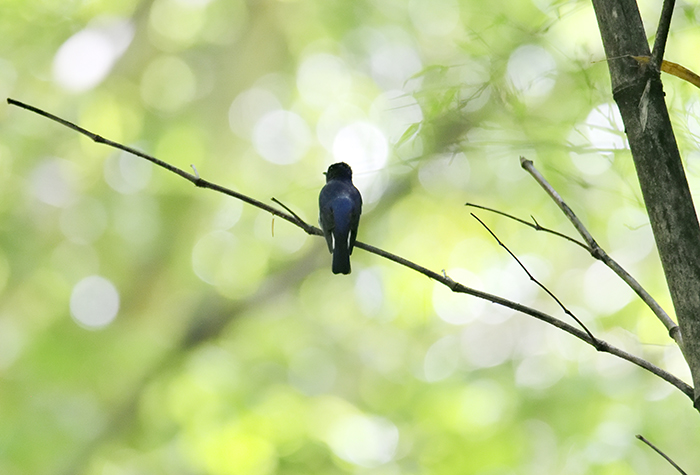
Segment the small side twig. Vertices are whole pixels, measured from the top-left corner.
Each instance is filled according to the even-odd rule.
[[[666,454],[645,438],[639,434],[635,437],[640,440],[660,455],[672,465],[677,471],[683,475],[687,475],[685,471],[680,467],[668,456]]]
[[[498,237],[484,222],[473,213],[470,213],[491,235],[497,242],[500,246],[504,248],[509,255],[513,258],[533,282],[548,294],[560,307],[563,311],[580,325],[589,337],[592,345],[597,349],[599,348],[598,340],[583,323],[580,319],[575,316],[561,301],[558,297],[536,278],[532,275],[526,267],[520,260]]]
[[[282,207],[293,216],[297,219],[298,223],[301,227],[311,227],[307,223],[292,210],[283,203],[274,197],[270,199]]]
[[[552,186],[535,167],[533,161],[520,157],[521,166],[533,177],[554,201],[569,220],[586,243],[592,256],[605,264],[623,280],[642,300],[665,326],[671,338],[682,348],[682,339],[678,325],[674,322],[662,308],[641,285],[638,281],[604,251],[598,244],[576,215]]]
[[[485,210],[511,219],[534,229],[537,231],[541,231],[552,234],[569,241],[577,245],[590,252],[591,250],[586,244],[567,235],[551,229],[541,226],[533,216],[532,218],[533,222],[532,223],[499,210],[481,205],[468,202],[464,204],[467,206]]]

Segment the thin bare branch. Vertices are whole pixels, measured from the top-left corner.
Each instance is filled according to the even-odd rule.
[[[157,158],[139,150],[102,137],[71,122],[35,107],[8,97],[7,103],[30,111],[59,123],[95,141],[140,157],[184,178],[198,187],[210,189],[230,196],[250,204],[299,226],[309,234],[323,235],[321,230],[307,224],[295,215],[287,214],[258,200],[208,181],[201,178],[194,167],[195,175],[189,173]]]
[[[587,244],[593,257],[603,262],[625,282],[645,303],[665,326],[671,338],[682,348],[682,339],[678,325],[673,321],[663,309],[633,277],[603,250],[571,209],[551,185],[535,167],[532,161],[520,156],[521,167],[530,173],[533,177],[555,202],[572,224]]]
[[[526,267],[520,260],[498,237],[486,224],[473,213],[470,213],[491,235],[497,242],[500,246],[504,248],[507,252],[518,264],[533,282],[546,292],[560,307],[563,311],[579,324],[588,335],[594,347],[598,348],[598,341],[583,323],[580,319],[575,316],[561,301],[555,294],[551,292],[548,288],[532,275]]]
[[[567,235],[551,229],[541,226],[534,217],[532,217],[533,223],[509,214],[502,211],[481,205],[467,202],[465,206],[473,207],[495,213],[516,221],[534,229],[537,231],[541,231],[555,235],[576,244],[591,253],[591,249],[586,244]]]
[[[673,460],[662,451],[649,441],[641,435],[637,434],[636,438],[640,440],[660,455],[672,465],[677,471],[683,475],[687,475],[685,471],[678,466]]]
[[[492,294],[467,287],[453,280],[446,274],[442,275],[403,258],[365,243],[356,241],[355,246],[414,270],[444,285],[454,292],[467,294],[533,317],[556,327],[595,347],[598,351],[609,353],[636,365],[667,381],[689,397],[693,399],[693,390],[689,385],[670,373],[637,356],[628,353],[602,340],[593,339],[589,334],[573,326],[543,312]],[[96,142],[105,144],[111,147],[128,152],[152,162],[184,178],[199,187],[211,189],[243,201],[282,218],[299,227],[309,234],[322,235],[321,230],[304,222],[294,215],[286,213],[250,197],[199,178],[147,154],[104,138],[63,119],[35,107],[8,98],[8,103],[33,112],[50,119],[91,138]]]

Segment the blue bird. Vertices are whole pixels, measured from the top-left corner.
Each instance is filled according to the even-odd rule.
[[[350,166],[342,161],[331,165],[326,172],[326,184],[322,189],[319,196],[319,223],[326,239],[329,250],[333,255],[332,262],[332,273],[337,274],[347,274],[351,273],[350,258],[356,239],[362,207],[362,198],[359,192],[352,183],[352,171]]]

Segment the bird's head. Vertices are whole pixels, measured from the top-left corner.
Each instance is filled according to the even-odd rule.
[[[326,177],[326,181],[337,179],[343,179],[352,180],[352,169],[346,162],[340,162],[330,165],[328,169],[325,173]]]

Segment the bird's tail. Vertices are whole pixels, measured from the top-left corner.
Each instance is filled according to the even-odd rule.
[[[350,255],[348,247],[348,236],[349,230],[336,228],[334,231],[334,246],[332,260],[332,272],[335,274],[350,274],[351,270],[350,259]]]
[[[342,240],[339,243],[337,239],[336,241],[335,248],[334,248],[332,260],[332,272],[335,274],[350,274],[351,270],[350,260],[350,256],[348,250],[347,243]]]

